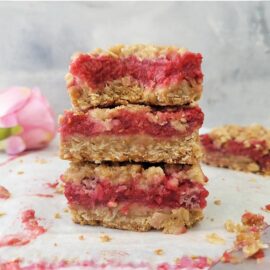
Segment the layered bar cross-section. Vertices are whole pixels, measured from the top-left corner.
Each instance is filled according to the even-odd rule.
[[[206,198],[209,192],[204,188],[204,184],[207,180],[203,174],[199,165],[134,164],[128,163],[104,163],[99,165],[86,162],[81,163],[71,163],[70,167],[62,177],[64,185],[65,192],[73,218],[76,223],[94,225],[99,224],[108,227],[131,230],[142,231],[146,231],[152,229],[157,229],[169,233],[180,233],[184,231],[186,227],[190,227],[203,217],[202,210],[206,205]]]
[[[260,125],[252,125],[243,127],[235,125],[227,125],[213,130],[207,134],[201,135],[201,142],[204,154],[203,157],[203,161],[208,164],[215,166],[229,168],[242,171],[258,173],[265,175],[270,175],[270,131]]]
[[[66,111],[64,115],[60,119],[61,147],[60,145],[61,158],[73,161],[91,161],[97,163],[104,161],[124,162],[124,161],[147,162],[160,162],[171,163],[192,164],[197,163],[201,155],[201,150],[199,144],[198,130],[201,126],[203,122],[203,114],[199,107],[172,107],[158,108],[140,105],[128,105],[111,108],[98,108],[92,109],[85,113],[84,112]]]
[[[193,53],[181,48],[144,45],[134,45],[130,46],[118,45],[106,51],[99,49],[91,53],[79,53],[74,56],[69,68],[69,72],[66,77],[67,86],[73,106],[81,110],[85,110],[95,107],[103,107],[129,104],[127,103],[165,106],[189,104],[199,99],[201,95],[203,75],[201,69],[202,56],[198,53]]]

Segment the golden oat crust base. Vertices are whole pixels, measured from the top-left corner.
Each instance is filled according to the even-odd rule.
[[[61,140],[60,147],[60,158],[75,162],[84,161],[90,161],[96,163],[100,163],[105,161],[120,162],[130,161],[137,162],[151,162],[149,163],[163,162],[171,164],[197,164],[201,157],[201,150],[199,142],[199,137],[197,131],[190,136],[182,138],[176,137],[168,139],[164,139],[156,137],[152,137],[147,135],[110,136],[101,135],[94,137],[85,137],[81,135],[72,135]]]
[[[259,165],[253,160],[248,157],[244,156],[240,156],[230,155],[218,152],[204,152],[203,155],[202,161],[207,164],[210,165],[217,167],[227,168],[239,171],[247,172],[256,173],[264,175],[270,175],[270,167],[268,168],[261,169]]]
[[[73,107],[78,110],[86,110],[95,107],[104,107],[116,105],[136,104],[140,104],[164,106],[184,105],[196,102],[200,99],[202,91],[202,84],[194,81],[189,82],[185,80],[177,84],[155,89],[148,89],[145,87],[138,84],[138,82],[128,77],[124,77],[107,83],[103,89],[99,90],[93,89],[86,85],[80,85],[72,86],[73,77],[70,73],[66,77],[68,90]]]
[[[190,179],[191,181],[204,184],[206,182],[206,178],[201,169],[200,164],[191,165],[169,164],[145,164],[143,165],[139,163],[108,163],[96,164],[88,162],[79,162],[77,163],[71,163],[69,167],[63,175],[63,179],[65,183],[71,182],[73,183],[80,184],[85,179],[104,179],[109,180],[112,185],[127,184],[136,179],[140,180],[138,184],[141,188],[145,187],[146,188],[150,185],[159,183],[167,175],[173,176],[180,181],[183,180]]]
[[[142,206],[135,205],[131,206],[127,215],[123,214],[119,211],[120,205],[115,208],[101,207],[101,206],[94,209],[85,209],[78,207],[70,207],[72,218],[74,222],[83,225],[100,225],[104,227],[143,232],[153,229],[157,230],[161,230],[165,233],[180,234],[186,226],[188,228],[195,224],[203,218],[203,213],[201,209],[193,210],[188,210],[183,208],[175,209],[153,209]]]

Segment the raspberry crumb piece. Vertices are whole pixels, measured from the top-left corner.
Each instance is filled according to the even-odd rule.
[[[221,205],[221,200],[219,199],[215,200],[214,199],[214,204],[217,205]]]
[[[163,249],[158,249],[154,250],[154,252],[155,254],[160,256],[163,255],[164,255],[164,253]]]
[[[215,233],[210,233],[212,234],[208,234],[206,237],[206,238],[209,243],[216,244],[225,244],[225,240],[217,234]]]
[[[226,250],[223,254],[222,258],[221,259],[222,262],[225,263],[237,264],[240,263],[240,260],[236,257],[232,255],[232,254],[227,251]]]
[[[103,235],[101,235],[100,238],[101,242],[110,242],[112,240],[111,237],[105,234]]]
[[[10,192],[4,187],[0,185],[0,199],[6,199],[10,198]]]
[[[68,211],[68,208],[65,208],[64,211],[66,213],[68,213],[69,209]]]
[[[79,238],[79,240],[85,240],[85,239],[84,235],[80,235]]]
[[[17,174],[20,175],[24,174],[24,171],[18,171]]]
[[[261,249],[253,255],[252,258],[259,260],[264,258],[265,256],[265,254],[263,250]]]
[[[265,225],[264,218],[262,215],[258,214],[254,214],[250,212],[246,212],[246,213],[242,215],[241,220],[243,224],[243,225],[252,226],[260,227],[264,225]]]
[[[262,210],[266,212],[270,212],[270,204],[265,205],[262,209]]]
[[[54,218],[56,219],[60,219],[61,217],[60,212],[59,214],[58,212],[54,214]]]

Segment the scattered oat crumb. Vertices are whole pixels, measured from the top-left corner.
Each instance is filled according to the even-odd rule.
[[[214,222],[214,218],[210,218],[210,221],[213,222]]]
[[[225,240],[217,234],[215,233],[210,233],[212,234],[208,234],[206,237],[207,241],[212,244],[225,244]]]
[[[24,171],[18,171],[17,174],[20,175],[24,174]]]
[[[232,220],[227,220],[224,225],[224,226],[226,230],[226,231],[231,232],[235,232],[237,230],[236,225]]]
[[[66,213],[68,213],[69,209],[68,211],[68,208],[65,208],[64,211]]]
[[[22,163],[23,163],[23,159],[20,159],[19,162]]]
[[[45,164],[49,162],[45,159],[41,158],[36,158],[35,162],[41,164]]]
[[[157,255],[161,255],[159,256],[164,255],[164,253],[163,249],[157,249],[153,251],[155,252],[154,253]]]
[[[54,243],[54,246],[58,246],[58,244],[56,243]]]
[[[221,205],[221,200],[220,199],[216,199],[215,201],[214,199],[214,204],[217,205]]]
[[[1,211],[0,212],[0,217],[4,216],[5,214],[6,216],[6,213]]]
[[[79,238],[79,240],[85,240],[85,239],[84,235],[80,235]]]
[[[105,234],[103,235],[101,235],[100,238],[101,242],[110,242],[111,241],[111,237]]]
[[[60,219],[61,217],[60,213],[55,213],[54,216],[55,219]]]

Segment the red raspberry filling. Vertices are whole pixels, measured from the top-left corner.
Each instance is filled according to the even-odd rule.
[[[65,196],[67,197],[69,204],[82,206],[88,208],[92,208],[99,205],[106,205],[109,207],[114,207],[118,205],[118,203],[138,203],[150,207],[163,207],[176,208],[183,207],[187,209],[193,209],[204,208],[206,205],[206,197],[208,196],[208,192],[202,184],[194,182],[190,180],[183,180],[179,183],[174,181],[171,177],[165,176],[162,183],[154,184],[150,185],[147,189],[143,189],[138,186],[138,180],[133,180],[128,184],[116,185],[112,185],[109,181],[97,179],[92,179],[88,178],[84,179],[80,185],[71,183],[69,182],[65,184]]]
[[[91,118],[88,114],[83,114],[77,115],[72,112],[66,112],[63,120],[61,123],[60,131],[63,137],[74,134],[80,134],[86,136],[94,136],[102,134],[105,135],[121,135],[144,134],[159,137],[184,136],[191,134],[194,131],[202,126],[204,116],[203,113],[199,107],[192,108],[175,109],[174,111],[159,111],[153,112],[150,114],[158,114],[159,118],[158,122],[151,121],[151,117],[149,117],[145,111],[131,111],[124,109],[119,110],[115,113],[111,115],[110,122],[110,130],[103,123]],[[186,130],[178,130],[172,126],[171,121],[180,121],[180,119],[185,119]]]
[[[250,142],[250,146],[246,147],[243,142],[238,142],[234,140],[229,140],[225,143],[223,144],[221,148],[218,148],[218,147],[214,145],[214,142],[208,134],[200,135],[200,139],[202,144],[207,151],[212,152],[216,152],[214,151],[220,152],[226,154],[241,156],[246,156],[258,163],[261,169],[266,168],[270,168],[270,154],[265,154],[264,149],[268,148],[267,147],[266,142],[264,141],[255,140]],[[257,146],[259,145],[260,147]]]
[[[202,56],[198,53],[187,52],[181,55],[177,53],[154,59],[145,59],[141,60],[134,56],[132,56],[125,58],[118,58],[110,56],[94,56],[86,54],[82,54],[71,63],[70,68],[70,73],[74,76],[75,80],[74,83],[79,84],[85,82],[92,88],[103,88],[106,82],[112,81],[121,78],[125,76],[129,76],[137,81],[142,85],[153,89],[157,86],[167,86],[171,84],[175,84],[185,80],[189,81],[194,80],[198,82],[202,81],[203,75],[201,69]]]

